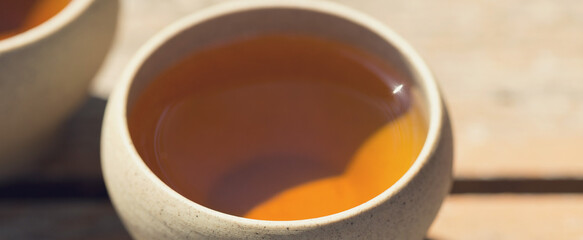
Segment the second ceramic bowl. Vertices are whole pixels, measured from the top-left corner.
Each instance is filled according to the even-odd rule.
[[[27,31],[0,41],[0,180],[14,177],[34,167],[37,161],[54,142],[53,136],[59,127],[86,99],[89,84],[100,67],[112,43],[117,24],[119,0],[73,0],[60,12],[45,22]]]

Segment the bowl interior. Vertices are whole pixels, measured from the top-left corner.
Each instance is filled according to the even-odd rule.
[[[138,97],[155,77],[187,56],[206,47],[243,37],[265,34],[290,33],[308,35],[331,39],[351,45],[366,51],[378,57],[396,67],[400,75],[412,84],[411,91],[429,126],[434,135],[436,131],[431,129],[436,127],[433,123],[435,114],[430,113],[430,109],[435,108],[435,99],[430,100],[426,92],[430,91],[424,82],[420,82],[420,75],[417,67],[403,51],[402,46],[391,44],[393,39],[378,33],[377,29],[372,29],[360,23],[324,10],[279,6],[263,6],[223,13],[218,16],[211,12],[186,19],[174,25],[158,36],[154,43],[148,46],[150,50],[134,75],[127,93],[126,112],[127,117]],[[429,151],[431,147],[424,147],[425,155]]]

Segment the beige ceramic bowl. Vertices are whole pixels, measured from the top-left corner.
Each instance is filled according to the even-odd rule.
[[[88,85],[99,68],[112,42],[116,27],[119,4],[117,0],[72,0],[61,12],[42,24],[25,32],[0,41],[0,179],[6,179],[29,169],[40,156],[49,147],[52,136],[63,121],[86,99]]]
[[[437,213],[443,200],[448,193],[452,179],[452,139],[449,121],[436,82],[425,64],[413,49],[401,38],[377,21],[350,9],[333,3],[314,1],[261,1],[257,2],[233,2],[213,7],[190,16],[172,25],[157,35],[143,47],[131,62],[109,101],[104,122],[102,141],[102,163],[105,179],[112,202],[132,236],[137,239],[422,239]],[[170,188],[153,173],[142,160],[133,145],[127,126],[127,111],[147,84],[161,71],[186,55],[209,44],[247,34],[259,34],[268,32],[288,32],[323,36],[352,44],[372,52],[400,68],[417,86],[417,93],[429,122],[427,140],[417,160],[405,175],[394,185],[368,202],[346,211],[319,218],[290,221],[277,221],[255,220],[229,215],[205,207],[189,200]]]

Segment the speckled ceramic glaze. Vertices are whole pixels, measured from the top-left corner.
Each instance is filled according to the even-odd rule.
[[[260,1],[256,2],[233,2],[213,7],[190,16],[172,25],[157,35],[143,47],[129,65],[109,101],[104,122],[102,140],[102,164],[107,187],[114,205],[130,233],[135,239],[422,239],[434,218],[450,187],[452,163],[452,140],[450,124],[435,80],[423,61],[403,39],[378,22],[353,10],[333,3],[314,1]],[[142,160],[133,145],[127,128],[127,111],[147,84],[159,73],[187,54],[210,44],[239,36],[267,32],[290,32],[323,36],[352,44],[374,53],[397,66],[417,84],[417,93],[429,121],[427,140],[417,160],[409,170],[398,182],[381,194],[367,202],[349,210],[320,218],[292,221],[276,221],[254,220],[234,216],[212,210],[189,200],[177,193],[158,178]]]
[[[118,11],[118,0],[72,0],[61,12],[42,24],[25,32],[0,41],[0,180],[8,179],[17,175],[32,167],[54,140],[51,139],[60,124],[85,100],[89,83],[99,68],[112,42],[116,27]]]

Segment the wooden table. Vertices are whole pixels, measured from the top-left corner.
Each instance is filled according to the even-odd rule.
[[[345,4],[368,13],[386,23],[403,36],[423,55],[436,74],[451,111],[455,136],[455,185],[428,234],[428,239],[583,239],[583,5],[577,0],[518,0],[500,1],[478,0],[405,1],[373,0],[367,1],[341,0]],[[130,239],[110,204],[101,176],[99,161],[99,143],[101,123],[107,96],[127,61],[147,39],[167,24],[200,8],[220,1],[158,0],[122,0],[121,21],[117,39],[109,57],[92,86],[92,95],[85,104],[64,126],[58,147],[43,162],[35,172],[18,180],[0,185],[0,239]]]

